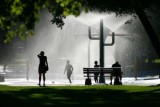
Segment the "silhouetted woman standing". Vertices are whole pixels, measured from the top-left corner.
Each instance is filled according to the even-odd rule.
[[[43,86],[45,86],[45,78],[46,80],[45,74],[47,70],[48,72],[48,65],[47,58],[48,57],[44,56],[44,52],[42,50],[39,55],[38,53],[39,62],[40,60],[39,65],[38,71],[39,75],[39,84],[37,85],[41,86],[41,77],[43,74]]]

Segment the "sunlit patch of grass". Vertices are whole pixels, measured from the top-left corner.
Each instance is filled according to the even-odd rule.
[[[32,94],[28,97],[35,98],[40,98],[46,96],[43,94]]]

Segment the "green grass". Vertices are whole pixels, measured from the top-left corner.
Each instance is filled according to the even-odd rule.
[[[118,86],[112,86],[108,85],[100,86],[102,85],[92,86],[50,86],[46,87],[28,86],[6,86],[0,85],[0,107],[33,107],[43,107],[48,106],[55,107],[66,106],[64,107],[72,106],[76,107],[77,106],[84,107],[89,106],[106,106],[104,107],[116,106],[121,107],[119,106],[127,107],[134,106],[138,107],[146,105],[146,106],[150,106],[154,107],[155,106],[160,105],[160,86],[124,86],[126,85]]]

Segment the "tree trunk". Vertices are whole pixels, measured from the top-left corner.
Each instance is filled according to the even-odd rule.
[[[159,39],[156,34],[152,26],[147,17],[145,13],[142,9],[135,8],[135,11],[143,25],[149,37],[154,49],[155,49],[156,52],[159,57],[160,57],[160,43]]]

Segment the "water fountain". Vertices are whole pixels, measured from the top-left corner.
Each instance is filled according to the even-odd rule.
[[[109,36],[113,32],[115,32],[115,45],[108,47],[104,47],[104,51],[105,55],[104,60],[104,67],[110,67],[115,61],[119,61],[122,66],[123,66],[122,70],[124,71],[124,76],[134,76],[132,70],[128,70],[127,66],[131,66],[135,65],[133,62],[134,56],[141,57],[139,49],[135,49],[140,45],[143,40],[147,40],[147,42],[142,42],[145,44],[149,44],[149,40],[143,38],[147,38],[146,34],[144,30],[138,31],[138,25],[142,26],[140,22],[134,23],[130,26],[125,24],[126,21],[132,18],[131,16],[118,17],[114,14],[107,14],[89,13],[87,14],[83,13],[78,17],[70,16],[65,19],[65,24],[62,30],[54,25],[50,22],[52,16],[45,10],[41,12],[40,21],[36,24],[35,29],[35,35],[26,39],[25,44],[25,53],[28,58],[28,73],[26,74],[28,79],[33,79],[38,80],[38,61],[37,54],[43,50],[48,58],[49,70],[46,75],[47,79],[60,82],[65,80],[67,80],[66,75],[64,75],[64,68],[67,60],[71,60],[70,61],[74,68],[72,79],[74,83],[78,80],[85,80],[83,76],[83,67],[93,67],[95,60],[99,61],[99,41],[91,41],[88,37],[88,26],[92,27],[91,28],[91,32],[92,36],[96,36],[99,37],[100,32],[99,27],[100,19],[103,18],[103,24],[104,28],[106,28],[110,30],[109,34],[107,34],[106,29],[104,29],[105,43],[110,43],[112,38],[113,37]],[[142,60],[146,59],[145,56]],[[148,48],[151,45],[147,45]],[[65,81],[66,84],[69,81]],[[143,35],[141,37],[138,35]]]

